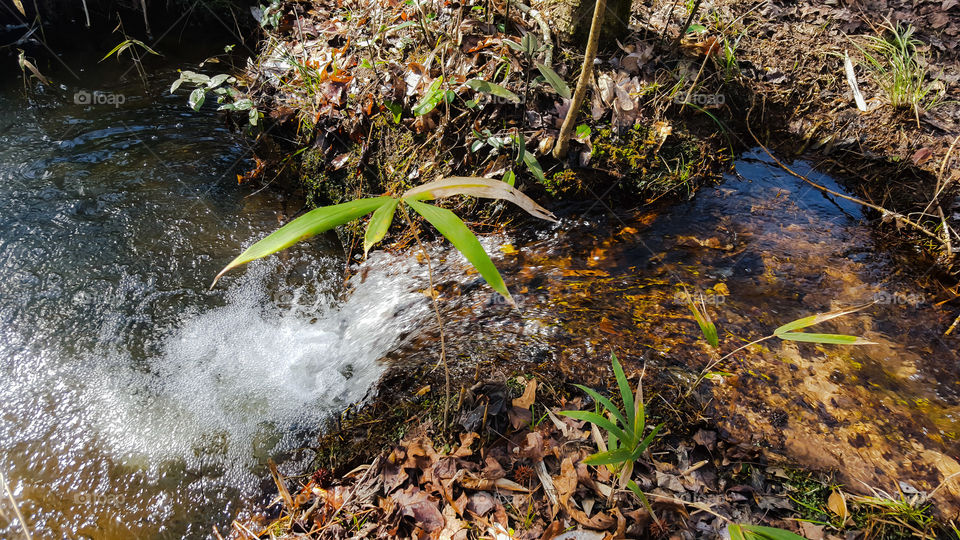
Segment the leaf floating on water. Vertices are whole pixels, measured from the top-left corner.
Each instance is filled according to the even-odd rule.
[[[444,179],[427,183],[411,189],[401,195],[402,199],[422,200],[437,199],[458,195],[464,195],[485,198],[508,200],[538,218],[556,222],[556,217],[524,194],[503,181],[476,177],[451,177]]]
[[[798,332],[786,332],[788,333],[776,334],[780,339],[791,341],[827,344],[860,345],[874,345],[878,343],[855,336],[836,334],[826,334]]]
[[[778,327],[773,333],[779,337],[782,337],[781,334],[808,327],[849,314],[862,310],[874,303],[872,302],[863,305],[851,308],[832,311],[827,313],[818,314],[798,319]]]
[[[383,197],[359,199],[345,203],[315,209],[292,221],[248,248],[239,256],[229,263],[216,277],[212,286],[227,272],[236,267],[280,251],[296,243],[356,219],[377,209],[393,198],[384,196]]]

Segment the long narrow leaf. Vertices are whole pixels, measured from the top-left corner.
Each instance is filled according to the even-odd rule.
[[[236,267],[283,250],[300,241],[324,232],[338,226],[349,222],[373,211],[391,199],[391,197],[383,197],[359,199],[350,202],[315,209],[285,225],[276,231],[249,247],[240,255],[228,264],[215,278],[214,284],[227,272]]]
[[[626,439],[626,434],[610,420],[598,414],[588,411],[560,411],[559,414],[580,420],[584,420],[596,425],[608,431],[620,440]]]
[[[741,525],[731,523],[728,527],[728,532],[731,540],[745,540],[744,533]]]
[[[613,371],[614,371],[628,421],[626,424],[630,427],[634,426],[635,416],[634,396],[632,390],[626,377],[622,367],[615,354],[611,354]],[[635,441],[629,441],[630,444]]]
[[[605,409],[615,416],[618,421],[628,429],[630,426],[623,414],[617,407],[615,407],[611,401],[592,389],[583,385],[575,384],[575,386],[585,392],[593,399],[602,405]]]
[[[364,257],[366,257],[371,247],[384,238],[392,222],[397,207],[400,201],[394,198],[390,198],[374,211],[366,229],[364,239]]]
[[[516,94],[497,84],[479,79],[472,79],[465,82],[465,84],[476,91],[505,99],[517,103],[521,101],[519,97]]]
[[[719,338],[717,330],[704,305],[702,310],[698,307],[689,293],[685,291],[685,295],[688,306],[694,316],[695,320],[708,343],[715,348],[719,348]]]
[[[542,183],[546,183],[546,178],[541,165],[533,153],[526,151],[522,156],[522,160],[533,175]]]
[[[861,345],[875,345],[876,343],[860,337],[836,334],[826,334],[799,332],[787,332],[776,335],[781,339],[792,341],[828,344]]]
[[[562,97],[569,100],[571,97],[571,92],[569,87],[559,75],[551,68],[543,64],[537,63],[537,68],[551,87]]]
[[[656,520],[656,515],[653,510],[645,494],[636,483],[634,480],[630,480],[627,485],[627,486],[637,497],[641,502],[644,507],[648,512]]]
[[[744,538],[754,538],[760,540],[805,540],[804,537],[783,529],[763,526],[742,524],[741,526]]]
[[[461,252],[493,289],[503,295],[512,306],[516,305],[499,272],[487,254],[477,238],[457,216],[449,210],[413,200],[406,200],[407,204],[428,221]]]
[[[534,216],[549,221],[556,221],[555,216],[518,190],[503,181],[477,177],[450,177],[444,179],[423,184],[407,191],[402,195],[401,199],[423,200],[438,199],[458,195],[472,196],[481,198],[500,199],[510,201]]]
[[[839,317],[859,311],[871,305],[873,302],[863,305],[851,308],[832,311],[827,313],[819,314],[801,318],[778,327],[774,332],[775,335],[778,335],[817,324]]]
[[[616,450],[594,454],[584,459],[584,463],[591,465],[598,466],[624,463],[629,459],[630,453],[630,449],[626,447],[622,447]]]
[[[651,443],[656,435],[659,431],[662,426],[663,425],[659,425],[654,427],[651,431],[637,446],[633,451],[631,455],[631,459],[635,461],[639,458]]]

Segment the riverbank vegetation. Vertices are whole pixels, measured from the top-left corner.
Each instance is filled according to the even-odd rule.
[[[895,245],[917,247],[944,276],[954,272],[955,225],[953,163],[956,138],[935,126],[957,121],[957,104],[946,98],[957,56],[941,47],[937,58],[947,63],[936,70],[912,27],[882,23],[865,29],[826,5],[817,12],[774,13],[769,5],[647,6],[633,13],[634,30],[603,46],[594,62],[596,35],[587,43],[552,34],[549,9],[496,3],[358,2],[349,5],[276,3],[261,23],[268,33],[260,56],[242,75],[252,107],[264,111],[265,171],[291,170],[315,203],[344,206],[373,194],[405,193],[440,176],[478,175],[552,204],[589,197],[613,214],[622,208],[686,198],[727,171],[736,152],[759,146],[787,171],[822,193],[861,205],[881,234],[897,238]],[[702,382],[739,376],[726,362],[734,353],[760,351],[767,339],[838,345],[871,344],[866,338],[802,330],[856,311],[844,309],[783,324],[773,334],[713,357],[685,390],[645,401],[615,358],[612,365],[619,394],[608,397],[575,381],[522,370],[495,384],[478,369],[471,381],[460,366],[451,377],[439,324],[444,373],[442,384],[427,371],[397,375],[424,383],[400,396],[382,396],[349,415],[322,442],[315,474],[292,485],[275,470],[278,504],[267,518],[233,527],[234,536],[318,537],[559,538],[731,536],[749,538],[831,537],[932,538],[951,533],[949,514],[936,514],[932,501],[955,477],[946,475],[926,493],[899,483],[896,492],[853,486],[770,462],[761,446],[728,441],[704,415]],[[789,20],[824,43],[810,59],[782,53],[789,40],[753,31]],[[841,194],[771,156],[802,154],[845,179],[852,195]],[[398,249],[411,244],[411,232],[389,234],[389,221],[373,216],[364,235],[352,228],[341,234],[346,245],[386,240]],[[496,228],[511,215],[501,206],[480,206],[465,199],[451,206],[483,228]],[[719,335],[705,303],[686,302],[710,347],[719,348]],[[914,190],[902,194],[878,178],[894,174]],[[503,281],[480,269],[489,284],[502,293]],[[431,270],[430,297],[437,303]],[[874,177],[857,174],[868,166]]]

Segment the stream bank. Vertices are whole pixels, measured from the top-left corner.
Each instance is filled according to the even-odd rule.
[[[599,209],[617,221],[581,245],[568,233],[564,249],[545,241],[499,243],[512,286],[528,301],[519,320],[493,298],[453,278],[441,279],[440,294],[450,304],[475,294],[473,308],[445,307],[444,319],[452,330],[459,404],[490,403],[523,374],[557,388],[544,411],[573,397],[569,382],[609,387],[608,354],[615,349],[636,374],[644,368],[672,433],[664,439],[678,457],[701,428],[742,452],[742,463],[762,460],[761,477],[796,465],[835,473],[814,491],[829,496],[831,481],[856,494],[903,489],[934,495],[941,524],[957,515],[956,406],[955,339],[949,336],[955,309],[956,182],[957,70],[953,19],[940,20],[957,6],[891,6],[900,21],[914,23],[939,105],[906,110],[890,107],[865,64],[863,41],[882,21],[842,5],[796,6],[718,2],[700,6],[687,35],[675,40],[692,6],[667,3],[635,6],[631,38],[602,50],[573,153],[561,162],[548,156],[568,102],[533,66],[551,56],[555,72],[573,86],[580,50],[565,43],[519,52],[524,36],[541,36],[542,26],[529,12],[495,4],[422,6],[362,4],[348,6],[285,4],[247,78],[256,105],[270,118],[268,129],[295,144],[269,144],[264,171],[292,168],[316,205],[372,194],[400,191],[436,177],[462,174],[515,179],[519,188],[550,207],[588,213]],[[359,490],[394,499],[390,486],[372,485],[366,477],[329,480],[379,455],[370,470],[385,473],[383,444],[421,430],[398,446],[406,452],[425,434],[457,453],[458,439],[440,436],[437,404],[443,384],[433,367],[438,351],[436,333],[387,358],[396,366],[380,383],[378,395],[325,437],[314,483],[300,483],[305,504],[285,504],[277,533],[299,514],[304,529],[333,527],[332,537],[357,533],[329,513],[308,510]],[[710,354],[689,346],[691,321],[676,300],[677,286],[694,284],[710,298],[730,299],[729,275],[751,274],[738,288],[742,304],[718,306],[739,339],[802,315],[872,301],[881,301],[883,313],[854,318],[850,332],[866,332],[881,343],[872,353],[851,353],[810,346],[751,348],[749,357],[715,377],[719,385],[695,383]],[[761,196],[730,187],[710,188],[732,169],[732,156],[763,144],[787,164],[798,154],[811,161],[790,166],[806,180],[791,180],[766,160],[764,174],[778,181]],[[704,526],[702,520],[675,519],[673,532],[719,534],[725,519],[753,519],[774,508],[774,515],[832,521],[828,511],[811,518],[796,501],[757,479],[752,502],[771,496],[781,502],[730,513]],[[375,495],[353,510],[380,516],[362,534],[418,534],[432,530],[415,510],[379,507]],[[684,215],[699,216],[703,200],[756,197],[752,206],[725,207],[711,226],[687,235],[664,203],[690,204]],[[469,200],[456,206],[483,232],[506,234],[510,214],[478,208]],[[890,282],[866,261],[880,245],[920,278]],[[680,266],[641,280],[615,270],[651,269],[689,249],[701,254],[691,276]],[[922,314],[931,317],[929,333],[888,335],[876,322]],[[851,55],[868,111],[859,114],[837,53]],[[840,522],[818,530],[876,533],[867,522]],[[690,495],[658,483],[667,468],[656,470],[644,485],[663,489],[663,498]],[[397,228],[391,249],[410,248],[413,237]],[[744,230],[736,218],[756,217],[764,232]],[[564,267],[537,250],[571,252]],[[348,230],[340,237],[354,254],[360,230]],[[443,500],[456,494],[439,488],[436,512],[447,518]],[[548,469],[556,481],[565,457],[556,454]],[[819,215],[820,196],[841,211]],[[493,82],[505,90],[477,90],[476,79]],[[710,457],[722,477],[732,460]],[[848,218],[870,225],[855,230],[836,224]],[[501,431],[479,432],[484,450]],[[551,289],[548,267],[562,276]],[[754,150],[750,160],[765,161],[765,151]],[[727,182],[744,181],[738,166]],[[511,513],[501,525],[520,528]],[[796,523],[774,519],[771,523],[797,529]],[[673,470],[687,470],[691,462],[676,462]],[[808,504],[825,509],[827,496]],[[447,500],[460,520],[463,508]],[[611,521],[607,532],[624,532]],[[552,507],[539,506],[541,519]]]
[[[431,254],[442,302],[447,354],[453,374],[453,431],[449,436],[441,429],[443,393],[436,326],[425,327],[384,358],[391,367],[377,385],[374,399],[345,413],[320,439],[315,476],[285,482],[299,503],[274,507],[275,517],[247,528],[266,534],[313,530],[320,537],[435,535],[462,526],[481,536],[495,520],[521,538],[549,538],[553,521],[608,533],[622,532],[615,510],[621,511],[627,536],[717,537],[729,520],[781,526],[815,539],[839,534],[894,539],[917,527],[928,538],[946,534],[960,495],[950,477],[957,473],[957,341],[938,332],[951,318],[951,311],[931,305],[913,279],[895,276],[896,259],[878,253],[855,204],[823,197],[756,151],[736,161],[736,172],[719,187],[704,189],[690,201],[632,213],[611,214],[584,206],[566,209],[559,227],[509,231],[485,238],[522,309],[515,312],[471,275],[459,255],[435,249]],[[584,471],[573,484],[574,511],[554,510],[538,479],[524,477],[541,459],[552,482],[562,485],[564,459],[576,464],[596,447],[579,433],[587,426],[558,426],[545,414],[585,405],[573,382],[600,389],[612,387],[611,350],[617,354],[634,384],[641,373],[650,422],[665,425],[634,477],[647,493],[660,524],[628,493],[609,506],[595,490],[611,482]],[[879,345],[856,347],[769,342],[755,346],[702,373],[720,355],[704,343],[681,295],[684,287],[703,291],[726,352],[803,315],[874,301],[873,305],[822,330],[864,336]],[[882,524],[903,516],[881,516],[873,506],[855,498],[873,495],[871,488],[915,501],[932,494],[934,505],[908,526]],[[491,457],[511,480],[534,490],[534,496],[452,480],[460,469],[491,479]],[[833,492],[845,492],[853,520],[844,525],[827,502]],[[515,407],[530,379],[539,382],[532,416]],[[469,502],[485,493],[499,500],[473,520]],[[528,436],[541,437],[544,455],[529,452]],[[811,165],[799,162],[790,165],[807,174]]]

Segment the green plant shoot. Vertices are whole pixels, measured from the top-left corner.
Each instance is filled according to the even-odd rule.
[[[407,205],[430,223],[461,252],[493,289],[503,295],[512,305],[516,306],[500,274],[476,237],[452,211],[426,203],[422,201],[462,195],[510,201],[541,220],[556,221],[552,213],[541,207],[528,197],[503,181],[472,177],[452,177],[425,184],[409,190],[399,197],[385,196],[359,199],[345,203],[318,208],[292,221],[248,248],[226,266],[215,278],[214,284],[229,270],[285,249],[301,241],[373,213],[364,235],[364,253],[384,238],[401,203]]]

